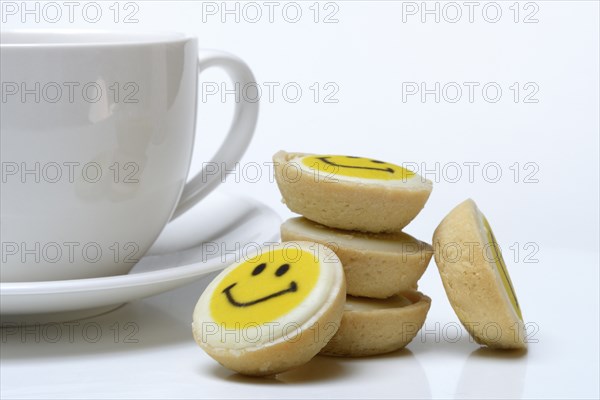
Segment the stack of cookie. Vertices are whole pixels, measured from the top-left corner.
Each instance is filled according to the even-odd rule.
[[[220,273],[201,295],[194,310],[192,327],[195,340],[212,357],[224,366],[243,374],[260,376],[277,374],[302,365],[319,353],[340,356],[362,356],[386,353],[403,347],[415,337],[425,320],[431,300],[416,290],[418,281],[424,272],[435,250],[435,259],[450,303],[472,337],[479,343],[495,349],[526,349],[525,328],[520,307],[504,261],[488,221],[472,200],[465,201],[452,210],[437,227],[433,237],[435,249],[401,231],[422,209],[432,190],[432,183],[399,166],[372,159],[343,156],[278,153],[274,156],[277,181],[287,207],[305,217],[289,219],[281,227],[282,243],[262,250],[257,255],[233,264]]]
[[[322,244],[334,251],[342,263],[346,280],[347,299],[339,329],[322,350],[322,354],[345,356],[362,356],[386,353],[404,347],[414,338],[424,322],[431,303],[430,298],[417,291],[417,282],[423,274],[433,254],[431,246],[401,231],[423,208],[432,190],[431,182],[400,166],[377,160],[359,157],[289,153],[281,151],[274,155],[276,180],[285,203],[290,210],[304,217],[288,219],[281,227],[281,241],[304,241]]]

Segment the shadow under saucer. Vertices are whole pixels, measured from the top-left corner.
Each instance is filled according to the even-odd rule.
[[[217,272],[203,277],[191,284],[174,290],[141,300],[131,302],[95,316],[66,322],[46,320],[29,320],[30,324],[16,322],[2,316],[2,328],[0,332],[2,344],[1,360],[20,359],[60,358],[83,355],[137,351],[186,343],[194,345],[191,326],[192,312],[199,296]]]

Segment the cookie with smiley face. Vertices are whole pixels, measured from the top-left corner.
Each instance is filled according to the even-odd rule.
[[[502,255],[488,221],[478,208],[473,200],[468,199],[453,209],[443,220],[434,232],[433,240],[435,261],[437,265],[449,300],[458,317],[472,337],[479,343],[492,348],[519,349],[526,347],[524,325],[520,307]]]
[[[398,294],[385,300],[354,297],[348,296],[346,302],[345,309],[339,329],[327,345],[323,349],[320,354],[353,357],[378,355],[401,349],[413,340],[425,321],[431,302],[430,298],[418,292],[412,291]]]
[[[228,267],[211,282],[199,299],[193,314],[193,332],[195,340],[209,355],[226,367],[243,374],[252,375],[270,375],[285,371],[305,363],[317,354],[337,330],[341,319],[345,300],[345,282],[342,264],[333,251],[320,244],[305,242],[286,242],[273,246],[253,257]]]
[[[275,177],[284,201],[290,210],[329,227],[370,232],[398,232],[408,224],[423,208],[432,190],[432,183],[417,174],[397,165],[373,159],[353,156],[317,155],[279,151],[274,155]]]
[[[281,237],[283,241],[290,241],[301,240],[321,243],[331,248],[341,260],[345,272],[348,295],[376,298],[386,298],[394,295],[401,291],[415,290],[418,282],[428,265],[433,254],[433,248],[428,244],[420,241],[409,235],[402,232],[388,233],[368,233],[352,231],[347,231],[326,227],[302,217],[288,219],[281,226]]]

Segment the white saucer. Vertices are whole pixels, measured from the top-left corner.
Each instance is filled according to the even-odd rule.
[[[80,318],[110,310],[123,303],[164,292],[191,282],[209,273],[223,268],[245,254],[256,250],[265,243],[277,241],[279,235],[280,217],[270,208],[254,199],[219,192],[215,192],[179,218],[168,224],[152,247],[127,275],[88,279],[34,282],[20,282],[0,283],[0,312],[3,322],[25,320],[43,322]]]

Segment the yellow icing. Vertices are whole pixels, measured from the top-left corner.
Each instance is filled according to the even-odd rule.
[[[394,164],[368,158],[360,157],[333,155],[314,155],[301,158],[302,164],[312,169],[323,173],[326,175],[334,175],[377,180],[406,180],[415,176],[414,172]]]
[[[491,250],[493,259],[498,270],[505,289],[511,302],[511,303],[520,319],[523,320],[522,313],[509,275],[503,258],[492,230],[487,220],[483,215],[483,222],[486,230],[488,242]]]
[[[242,329],[271,322],[299,307],[315,287],[320,273],[320,263],[313,253],[296,248],[280,248],[265,252],[251,260],[243,262],[225,276],[215,289],[210,300],[210,310],[212,318],[216,323],[223,324],[226,329]]]

